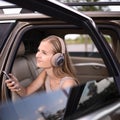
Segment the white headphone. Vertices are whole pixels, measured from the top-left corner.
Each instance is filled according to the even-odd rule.
[[[62,66],[64,62],[64,58],[65,50],[65,44],[63,40],[64,39],[60,39],[62,38],[56,36],[60,42],[62,48],[62,52],[61,53],[57,53],[53,56],[51,61],[53,66],[58,67],[58,66]]]

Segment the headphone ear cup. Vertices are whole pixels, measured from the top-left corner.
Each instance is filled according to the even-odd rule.
[[[62,53],[58,53],[53,56],[51,61],[53,66],[55,66],[55,67],[63,65],[64,61],[64,55]]]

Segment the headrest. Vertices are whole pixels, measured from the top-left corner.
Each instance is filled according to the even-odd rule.
[[[17,55],[17,56],[21,56],[25,54],[25,47],[23,42],[21,42],[21,43],[18,50]]]

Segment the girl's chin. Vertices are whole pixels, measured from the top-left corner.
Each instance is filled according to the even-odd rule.
[[[38,65],[36,66],[40,68],[42,66],[40,64],[36,64]]]
[[[40,68],[46,68],[47,69],[52,67],[52,65],[49,65],[37,64],[37,67]]]
[[[45,66],[38,64],[37,67],[41,68],[45,68]]]

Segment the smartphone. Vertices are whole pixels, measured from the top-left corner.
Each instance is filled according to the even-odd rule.
[[[6,79],[10,79],[10,76],[4,71],[2,71],[6,77]]]

